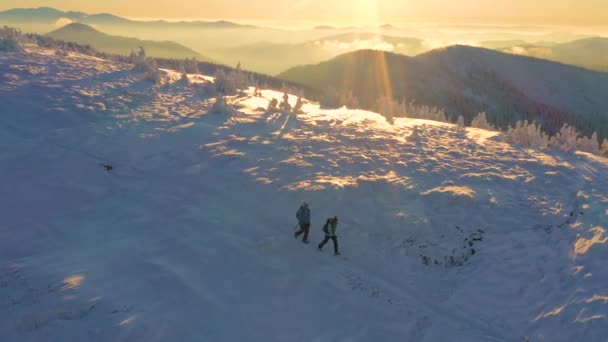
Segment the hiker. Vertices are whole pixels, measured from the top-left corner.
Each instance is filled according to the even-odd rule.
[[[323,241],[318,245],[318,251],[322,251],[323,246],[331,239],[333,241],[334,249],[334,255],[340,255],[338,248],[338,243],[337,239],[336,232],[338,221],[337,215],[332,218],[328,218],[326,223],[323,228],[323,230],[325,233],[325,237]]]
[[[295,232],[294,236],[296,239],[303,233],[304,235],[302,241],[304,243],[309,243],[308,238],[309,231],[310,225],[310,211],[309,206],[307,202],[303,202],[303,203],[297,211],[296,215],[300,229]]]

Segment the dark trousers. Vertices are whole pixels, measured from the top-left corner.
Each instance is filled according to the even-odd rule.
[[[338,245],[337,236],[328,236],[326,235],[324,239],[318,246],[319,249],[323,248],[324,245],[331,239],[333,242],[334,248],[334,252],[337,253],[338,253]]]
[[[300,228],[295,234],[295,236],[296,238],[303,233],[304,235],[302,240],[307,242],[308,238],[310,224],[302,224],[301,223]]]

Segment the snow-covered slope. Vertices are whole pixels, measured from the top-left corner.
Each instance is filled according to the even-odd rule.
[[[532,341],[603,341],[608,336],[606,270],[608,203],[608,160],[589,155],[526,150],[502,142],[497,133],[420,120],[396,119],[392,126],[376,113],[343,109],[323,110],[311,103],[304,106],[304,114],[278,114],[255,110],[282,95],[266,89],[262,97],[244,96],[229,99],[238,112],[231,116],[208,112],[214,101],[201,95],[200,89],[176,83],[152,87],[129,72],[130,67],[75,54],[64,57],[30,46],[30,55],[0,54],[0,218],[0,341],[521,341],[528,335]],[[343,257],[332,256],[328,245],[322,253],[313,247],[322,238],[321,225],[330,214],[339,216],[338,234]],[[312,211],[311,246],[294,240],[295,211],[302,200],[310,202]],[[112,165],[108,172],[97,163]]]

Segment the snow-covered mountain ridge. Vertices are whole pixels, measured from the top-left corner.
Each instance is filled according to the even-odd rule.
[[[111,341],[515,341],[530,337],[532,341],[603,341],[608,335],[605,255],[608,214],[608,160],[588,154],[526,149],[503,142],[499,133],[424,120],[397,118],[392,126],[377,113],[344,109],[324,110],[314,103],[305,103],[301,114],[270,113],[258,109],[283,94],[266,89],[257,97],[252,89],[228,98],[233,114],[212,113],[214,98],[204,95],[202,86],[187,86],[176,72],[164,71],[165,85],[152,85],[131,71],[132,67],[73,53],[65,55],[29,45],[27,54],[0,54],[0,147],[0,190],[0,336],[2,341],[53,341],[76,340]],[[324,220],[331,215],[339,216],[338,234],[343,258],[315,250]],[[294,214],[302,200],[308,200],[312,208],[311,246],[293,240]],[[204,83],[211,78],[189,75],[191,81]],[[107,172],[99,163],[114,167]]]

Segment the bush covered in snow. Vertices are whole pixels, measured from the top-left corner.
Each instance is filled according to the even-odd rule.
[[[188,74],[200,74],[200,71],[198,65],[198,61],[194,58],[190,59],[186,58],[184,61],[183,66],[184,72]]]
[[[297,101],[292,111],[294,114],[298,114],[304,112],[302,111],[303,103],[302,97],[298,97]]]
[[[211,113],[215,113],[225,115],[232,115],[236,112],[235,111],[227,102],[225,98],[225,97],[220,94],[219,93],[216,97],[215,103],[214,104],[210,111]]]
[[[130,58],[131,62],[134,66],[133,71],[144,74],[144,79],[153,83],[156,84],[160,83],[161,79],[161,74],[159,70],[157,62],[152,58],[147,57],[144,49],[140,46],[140,51],[136,54],[132,52]]]
[[[286,93],[284,93],[282,100],[279,105],[279,110],[284,113],[291,113],[292,108],[290,104],[289,103],[289,95]]]
[[[541,129],[540,125],[533,122],[523,121],[518,121],[514,127],[510,127],[505,133],[506,140],[510,143],[530,147],[544,149],[549,145],[549,138]]]
[[[572,153],[572,152],[579,151],[595,154],[608,154],[608,139],[605,139],[601,146],[597,137],[597,133],[593,133],[591,137],[581,136],[574,127],[565,124],[556,135],[550,137],[542,131],[540,125],[534,122],[518,122],[515,126],[510,128],[504,133],[507,141],[514,144],[541,149],[549,147]]]
[[[0,28],[0,52],[23,52],[22,43],[21,44],[22,36],[19,30],[5,26],[2,28]]]
[[[459,128],[464,128],[465,126],[464,118],[461,114],[460,117],[459,115],[456,122],[456,126],[461,127]]]
[[[189,86],[190,84],[191,86],[191,82],[188,76],[184,71],[181,75],[180,81],[184,84]]]
[[[565,151],[569,152],[573,152],[577,150],[577,145],[579,134],[574,127],[564,124],[558,133],[550,139],[549,144],[552,147]]]
[[[268,108],[267,106],[267,111],[268,113],[272,113],[279,112],[278,105],[278,100],[275,98],[273,98],[269,103]]]
[[[237,93],[237,87],[235,83],[233,78],[223,70],[219,69],[215,76],[214,83],[216,92],[219,94],[229,95],[233,95]]]
[[[488,130],[495,130],[495,128],[488,122],[486,113],[485,112],[481,112],[476,115],[472,120],[470,127],[483,129]]]
[[[579,151],[586,152],[594,154],[600,154],[600,149],[599,142],[597,137],[597,133],[594,132],[591,137],[584,137],[584,136],[577,139],[577,150]]]
[[[608,139],[604,139],[604,140],[601,146],[600,151],[601,154],[608,157]]]

